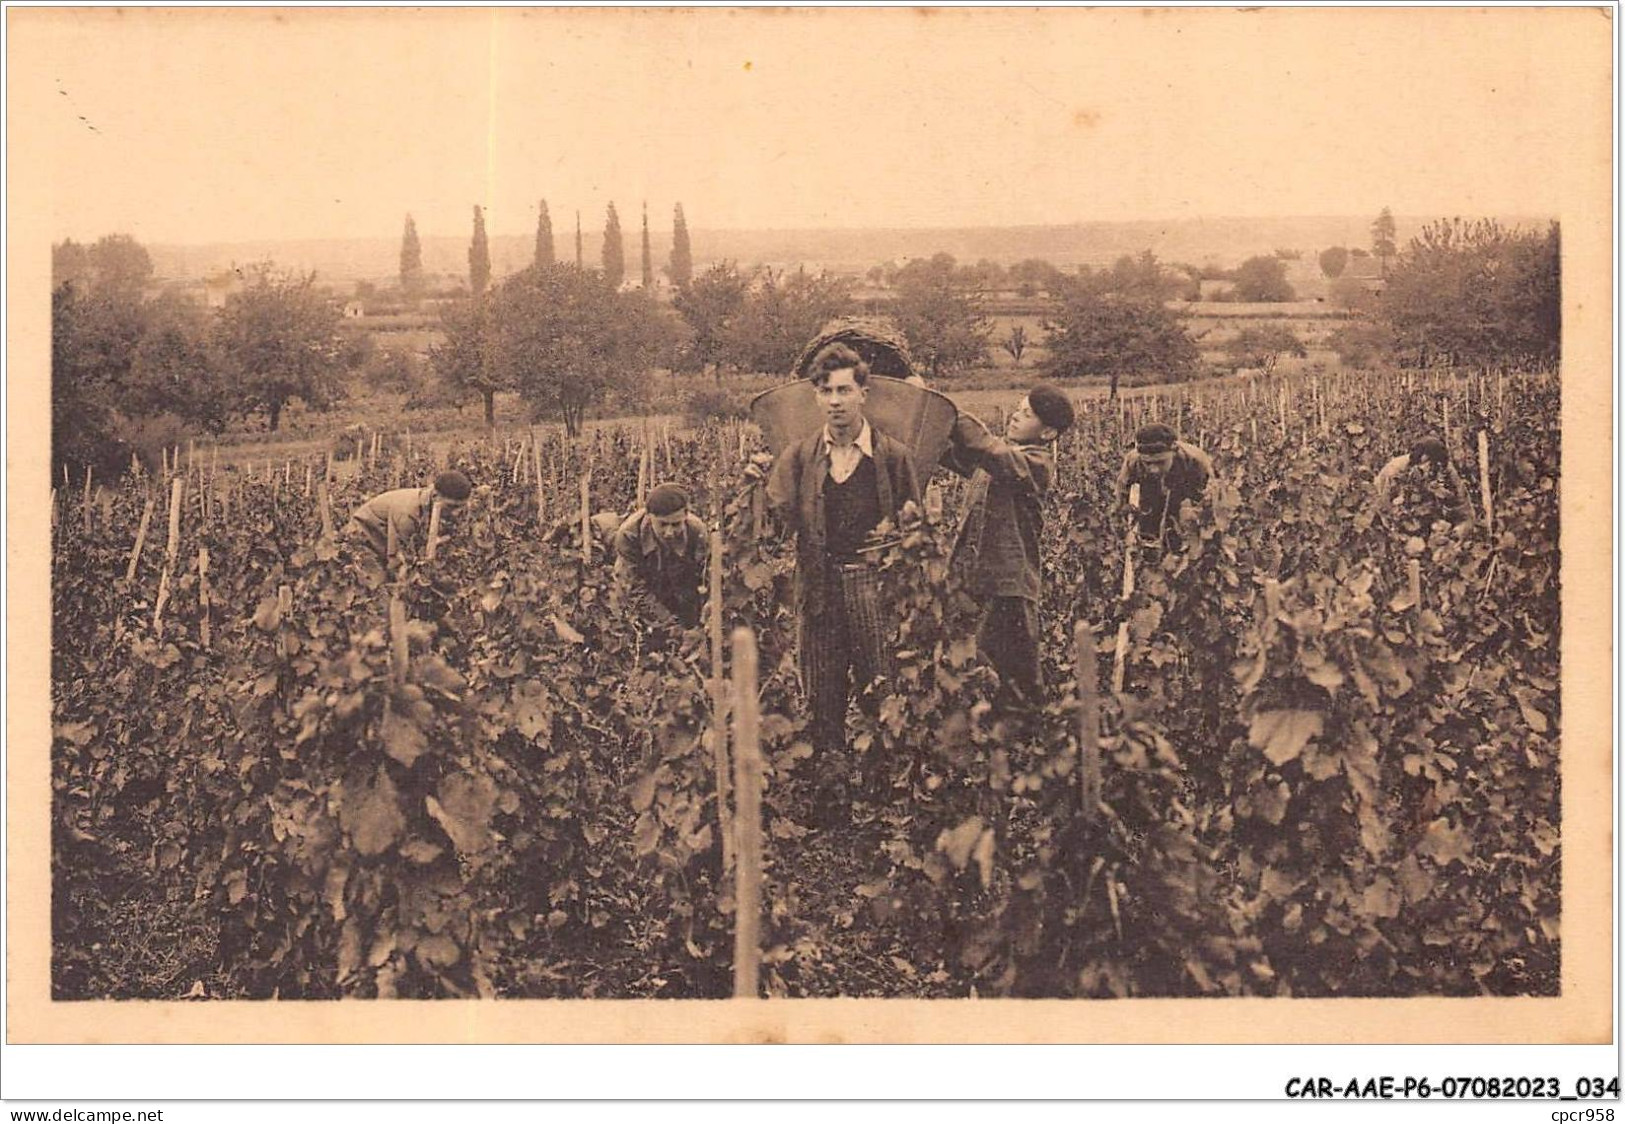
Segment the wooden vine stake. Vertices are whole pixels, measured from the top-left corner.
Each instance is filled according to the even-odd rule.
[[[158,593],[154,606],[153,626],[155,635],[161,638],[162,634],[163,614],[169,598],[169,589],[173,567],[177,555],[180,535],[181,505],[184,499],[184,477],[178,474],[172,479],[169,519],[169,535],[164,566],[161,573]]]
[[[532,446],[536,483],[536,505],[537,521],[539,526],[545,524],[546,499],[540,443],[533,440]]]
[[[731,771],[727,742],[728,683],[724,675],[723,620],[723,539],[720,529],[712,529],[710,536],[708,622],[711,662],[712,727],[711,734],[713,761],[716,777],[718,817],[724,872],[733,866],[734,841],[731,802]]]
[[[1487,430],[1480,430],[1478,436],[1478,454],[1482,501],[1487,533],[1493,535],[1493,510],[1491,486],[1489,472],[1489,440]]]
[[[306,468],[303,493],[304,497],[308,499],[311,495],[312,487],[313,469],[311,465],[307,463]]]
[[[405,684],[409,666],[409,652],[406,610],[404,603],[398,594],[392,594],[389,605],[390,638],[391,644],[391,673],[393,681],[396,685]]]
[[[279,624],[278,631],[281,655],[285,658],[290,658],[294,653],[294,640],[290,630],[292,615],[292,597],[291,586],[284,584],[278,588],[278,612]],[[293,700],[289,698],[290,709]]]
[[[166,551],[166,568],[172,565],[177,556],[181,529],[181,508],[184,498],[185,482],[183,477],[177,475],[171,482],[171,501],[169,506],[168,539]]]
[[[759,932],[761,901],[762,855],[761,808],[762,766],[758,746],[757,645],[751,629],[740,627],[732,635],[733,667],[734,780],[738,805],[735,823],[737,828],[735,894],[734,998],[758,998],[759,985]]]
[[[1080,794],[1082,815],[1086,823],[1093,823],[1097,817],[1101,799],[1101,759],[1099,741],[1099,704],[1096,678],[1095,641],[1093,629],[1086,622],[1078,621],[1074,630],[1074,653],[1079,696],[1080,750]]]
[[[208,584],[209,554],[206,547],[200,546],[198,551],[197,562],[199,582],[200,628],[200,645],[207,651],[211,646],[211,633],[210,610],[211,604],[209,582]]]
[[[590,566],[592,559],[592,529],[590,515],[590,480],[591,472],[590,468],[580,477],[580,516],[582,536],[582,559],[584,566]]]
[[[329,493],[328,482],[325,478],[318,484],[318,492],[323,538],[333,538],[334,528]]]
[[[1124,621],[1119,626],[1117,634],[1114,661],[1112,687],[1114,692],[1119,694],[1123,692],[1126,677],[1126,661],[1129,638],[1129,627],[1128,622]]]
[[[386,561],[393,563],[398,552],[398,532],[395,518],[391,515],[386,518]]]
[[[425,557],[430,560],[435,559],[440,534],[439,534],[442,516],[442,502],[437,496],[432,503],[429,526],[425,551]]]
[[[642,431],[643,436],[638,465],[638,474],[635,497],[635,507],[644,508],[649,488],[649,481],[652,449],[649,429],[646,421]]]
[[[138,531],[127,568],[125,579],[127,583],[133,582],[136,574],[139,561],[156,502],[156,497],[150,495],[144,507],[142,516],[138,527]]]

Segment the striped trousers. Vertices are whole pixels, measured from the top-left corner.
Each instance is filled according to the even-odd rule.
[[[798,639],[801,673],[809,700],[812,722],[812,742],[821,768],[844,764],[847,712],[851,699],[879,677],[892,675],[886,626],[882,618],[879,573],[862,564],[848,566],[832,565],[823,578],[826,582],[825,612],[816,617],[801,616]]]

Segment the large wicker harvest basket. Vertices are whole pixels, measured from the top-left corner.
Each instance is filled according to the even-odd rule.
[[[871,426],[909,447],[918,480],[924,485],[947,448],[958,413],[952,401],[939,393],[893,378],[871,375],[864,410]],[[811,382],[803,379],[759,393],[751,402],[751,416],[763,431],[769,450],[777,455],[797,440],[818,432],[826,422]]]

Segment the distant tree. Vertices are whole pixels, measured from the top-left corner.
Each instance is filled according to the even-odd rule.
[[[1260,368],[1267,373],[1272,373],[1278,361],[1284,355],[1302,358],[1307,357],[1307,351],[1302,341],[1289,329],[1277,326],[1246,327],[1224,344],[1224,349],[1234,368]]]
[[[91,274],[90,257],[88,247],[69,238],[52,246],[51,273],[51,285],[53,292],[68,284],[87,288]]]
[[[240,413],[265,410],[270,431],[277,431],[285,405],[295,398],[316,409],[328,409],[342,394],[342,315],[334,299],[314,286],[315,274],[281,274],[268,263],[251,268],[252,284],[228,297],[216,323],[217,348],[232,380]]]
[[[1161,303],[1179,296],[1188,286],[1188,280],[1163,265],[1148,248],[1137,256],[1120,256],[1101,279],[1104,289],[1122,299]],[[1080,273],[1088,273],[1086,266]]]
[[[423,292],[424,280],[421,244],[412,214],[408,214],[405,219],[399,265],[399,279],[402,292],[409,300],[416,299]]]
[[[1043,322],[1047,355],[1041,368],[1052,377],[1103,376],[1109,378],[1112,396],[1116,394],[1121,375],[1147,372],[1170,382],[1186,379],[1196,370],[1200,353],[1178,317],[1161,303],[1143,299],[1124,299],[1106,291],[1100,276],[1082,275],[1065,279],[1058,285],[1059,310]]]
[[[1004,267],[1000,263],[984,257],[974,264],[960,267],[960,271],[967,285],[972,288],[987,292],[1002,288],[1007,282],[1008,276]]]
[[[584,268],[583,247],[582,233],[579,209],[575,216],[575,265],[578,270]]]
[[[1394,348],[1393,334],[1383,323],[1361,318],[1344,325],[1328,337],[1328,343],[1343,366],[1355,369],[1368,369],[1389,358]]]
[[[1043,293],[1053,292],[1063,275],[1054,265],[1046,260],[1035,258],[1029,258],[1011,266],[1007,272],[1009,280],[1017,285],[1019,294],[1025,297],[1031,297]]]
[[[1200,299],[1200,283],[1201,271],[1200,267],[1186,263],[1167,263],[1164,271],[1170,282],[1172,299],[1177,299],[1192,302]]]
[[[645,202],[642,211],[641,264],[641,286],[646,290],[653,290],[654,280],[647,207]]]
[[[822,273],[813,275],[802,268],[788,275],[763,268],[749,288],[744,305],[726,332],[726,353],[733,364],[746,370],[788,375],[803,346],[831,320],[852,312],[851,287],[847,280]]]
[[[193,301],[174,295],[164,295],[148,303],[143,311],[143,332],[132,354],[127,378],[119,397],[119,412],[129,416],[171,415],[189,425],[219,434],[232,416],[236,395],[225,377],[213,344],[209,315]]]
[[[1238,301],[1248,303],[1292,301],[1295,293],[1286,276],[1285,266],[1279,258],[1259,256],[1245,260],[1235,271],[1235,296]]]
[[[1329,289],[1329,299],[1334,306],[1346,312],[1355,313],[1369,310],[1374,301],[1374,296],[1362,280],[1351,277],[1340,277],[1333,281]]]
[[[1560,228],[1554,222],[1545,231],[1504,228],[1492,220],[1432,222],[1399,254],[1376,306],[1376,318],[1392,332],[1395,346],[1406,361],[1426,365],[1436,362],[1483,367],[1507,364],[1554,365],[1561,352]]]
[[[430,348],[430,363],[447,389],[448,396],[456,400],[477,394],[483,402],[485,425],[494,427],[494,403],[497,392],[511,388],[491,362],[492,317],[488,300],[457,302],[443,306],[441,312],[441,341]]]
[[[636,394],[657,351],[661,333],[658,308],[641,292],[618,293],[600,273],[554,267],[532,267],[506,280],[493,294],[490,357],[498,377],[512,384],[537,412],[557,413],[571,436],[580,433],[587,409],[615,392]]]
[[[123,454],[115,439],[115,410],[128,380],[132,359],[145,329],[144,311],[139,303],[94,292],[86,279],[64,270],[64,282],[53,290],[51,306],[51,384],[53,461],[75,465],[92,464],[105,468],[119,468]]]
[[[1028,340],[1025,327],[1019,323],[1012,326],[1008,334],[1001,343],[1001,347],[1011,356],[1015,366],[1019,367],[1023,356],[1027,350]]]
[[[1323,276],[1329,279],[1336,279],[1341,277],[1347,266],[1349,258],[1349,253],[1347,249],[1337,245],[1321,252],[1318,259]]]
[[[116,300],[140,301],[152,280],[154,268],[148,251],[129,234],[105,235],[89,246],[79,245],[69,239],[52,247],[52,288],[73,282],[81,291]]]
[[[1371,228],[1372,244],[1371,253],[1378,258],[1382,277],[1387,278],[1389,263],[1396,253],[1396,224],[1390,209],[1385,206],[1374,221]]]
[[[689,232],[681,202],[674,207],[673,246],[668,268],[668,273],[673,285],[678,288],[686,286],[693,279],[693,263]]]
[[[537,230],[535,240],[534,264],[540,266],[552,265],[555,261],[555,253],[552,227],[548,207],[545,199],[540,201]]]
[[[744,309],[750,284],[732,263],[723,262],[715,264],[685,286],[676,290],[672,305],[693,334],[680,365],[687,369],[703,372],[709,366],[715,366],[720,379],[722,365],[730,359],[728,350],[734,324]]]
[[[930,259],[911,261],[898,272],[893,316],[907,340],[914,359],[936,377],[943,372],[976,363],[985,357],[992,323],[983,310],[981,291],[967,284],[956,270],[953,256],[941,252]]]
[[[613,289],[619,289],[625,276],[624,245],[621,227],[615,205],[611,201],[607,208],[601,257],[603,274],[606,283]]]
[[[489,285],[491,277],[491,262],[482,208],[476,204],[473,211],[473,232],[471,244],[468,253],[470,289],[476,299],[481,298]]]

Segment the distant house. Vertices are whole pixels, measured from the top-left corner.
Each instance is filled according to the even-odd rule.
[[[204,303],[210,308],[222,308],[230,296],[242,290],[246,285],[240,270],[232,269],[205,277],[203,284]]]
[[[365,308],[362,301],[358,300],[350,300],[345,303],[343,307],[343,317],[346,319],[359,319],[365,315]]]

